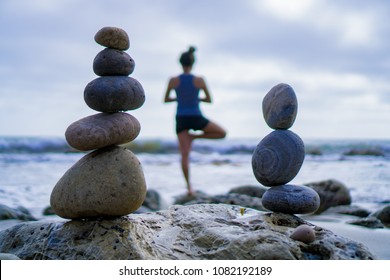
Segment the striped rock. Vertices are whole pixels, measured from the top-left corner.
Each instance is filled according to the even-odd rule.
[[[130,43],[128,35],[123,29],[116,27],[104,27],[101,29],[96,33],[94,38],[96,42],[97,43],[105,47],[112,48],[120,50],[125,50],[129,49],[130,45]]]
[[[133,59],[125,52],[115,49],[107,48],[102,51],[98,53],[94,60],[93,65],[93,70],[96,75],[101,76],[114,76],[118,75],[127,76],[133,72],[135,67],[135,63]]]
[[[291,86],[282,83],[275,86],[268,92],[264,98],[262,103],[262,107],[263,115],[267,125],[273,129],[286,129],[290,128],[293,124],[296,118],[298,105],[296,96],[294,91]]]
[[[94,151],[84,156],[69,169],[59,180],[52,191],[50,201],[53,211],[59,216],[68,219],[75,219],[105,217],[123,216],[133,212],[141,206],[146,196],[146,185],[144,176],[140,162],[130,150],[116,146],[112,146],[107,148]]]
[[[106,76],[104,77],[100,77],[88,83],[84,91],[84,99],[87,105],[94,110],[108,113],[139,109],[145,101],[145,94],[141,84],[136,79],[125,76]]]
[[[259,142],[252,156],[252,166],[255,177],[260,183],[266,186],[274,186],[286,184],[292,180],[298,173],[302,165],[305,156],[304,143],[298,135],[289,130],[275,130]]]
[[[289,214],[306,214],[315,212],[319,208],[320,204],[320,199],[318,194],[312,189],[308,187],[303,186],[291,185],[282,185],[280,186],[272,187],[265,192],[262,198],[262,202],[263,206],[267,209],[275,212],[279,212]]]
[[[123,144],[130,142],[138,136],[141,128],[140,124],[134,116],[126,113],[119,112],[114,114],[101,113],[89,116],[72,123],[66,130],[65,135],[67,141],[69,145],[78,150],[85,151],[102,148],[107,146]]]

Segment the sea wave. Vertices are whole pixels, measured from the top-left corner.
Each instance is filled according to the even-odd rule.
[[[305,140],[305,146],[306,154],[312,157],[335,157],[342,158],[356,156],[382,157],[386,159],[390,159],[390,140]],[[13,153],[30,153],[34,154],[45,153],[61,153],[78,152],[69,146],[64,138],[56,137],[0,137],[0,154]],[[194,141],[193,147],[193,151],[200,154],[216,154],[227,155],[252,154],[259,141],[255,139],[235,139],[213,140],[202,140]],[[135,141],[123,145],[131,150],[135,153],[158,154],[175,154],[179,152],[178,142],[174,139],[136,139]]]
[[[0,137],[0,153],[61,153],[73,151],[63,138],[47,137]]]

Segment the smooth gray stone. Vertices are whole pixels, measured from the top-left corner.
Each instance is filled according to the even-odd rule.
[[[93,65],[93,70],[96,75],[101,76],[117,76],[115,75],[127,76],[131,74],[134,70],[135,66],[135,61],[126,52],[110,48],[107,48],[97,54],[94,60]]]
[[[262,105],[263,115],[267,125],[273,129],[286,129],[290,128],[293,124],[296,118],[297,113],[298,105],[297,99],[294,91],[291,86],[282,83],[273,87],[266,95],[263,100]]]
[[[305,154],[304,143],[298,135],[288,130],[276,130],[267,135],[257,146],[252,156],[252,166],[255,177],[260,183],[266,186],[274,186],[286,184],[292,180],[298,173],[304,160]]]
[[[289,214],[306,214],[315,212],[318,208],[320,204],[320,199],[318,194],[312,189],[308,187],[288,184],[290,185],[284,185],[273,187],[265,192],[262,198],[262,202],[263,206],[267,209],[275,212],[279,212]]]
[[[87,151],[107,147],[107,146],[124,144],[133,141],[138,136],[141,129],[139,121],[133,116],[129,114],[121,112],[116,113],[100,113],[83,118],[71,124],[67,129],[65,133],[66,140],[71,147],[81,151]]]
[[[84,91],[84,99],[86,103],[91,109],[102,112],[110,113],[137,109],[141,107],[145,101],[145,94],[141,84],[136,79],[125,76],[105,76],[93,80],[87,85]]]
[[[130,47],[130,43],[128,35],[123,29],[116,27],[104,27],[101,29],[96,33],[94,38],[97,43],[105,47],[112,48],[120,50],[126,50]]]
[[[51,206],[54,212],[59,216],[66,219],[76,219],[106,217],[124,216],[137,210],[142,204],[146,195],[146,184],[141,164],[137,158],[130,150],[116,146],[112,146],[104,149],[99,149],[87,154],[77,162],[62,176],[53,189],[51,194],[50,201]]]

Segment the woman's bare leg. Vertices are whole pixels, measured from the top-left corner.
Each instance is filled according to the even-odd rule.
[[[189,167],[190,161],[189,163],[189,159],[192,143],[194,136],[188,133],[188,130],[178,133],[179,147],[181,155],[181,165],[183,173],[187,186],[188,194],[192,196],[193,192],[190,181]]]
[[[215,123],[210,121],[203,130],[203,134],[198,135],[194,135],[194,138],[213,139],[221,139],[226,137],[226,131],[221,127]]]

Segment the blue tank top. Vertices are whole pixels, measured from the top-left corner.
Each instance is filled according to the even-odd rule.
[[[181,116],[193,116],[202,115],[199,107],[199,89],[194,86],[193,83],[194,75],[190,74],[181,74],[179,77],[180,81],[179,86],[175,89],[177,97],[177,111],[176,115]]]

